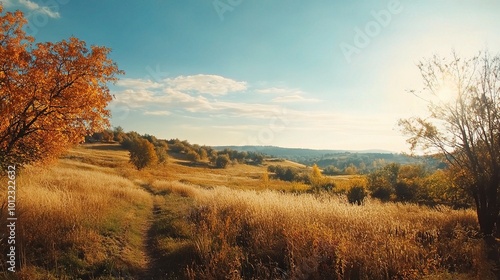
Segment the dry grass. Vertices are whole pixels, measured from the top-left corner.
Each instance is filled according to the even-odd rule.
[[[364,206],[354,206],[337,197],[325,196],[283,194],[270,191],[240,191],[222,187],[206,189],[178,183],[172,184],[162,183],[165,189],[193,197],[197,203],[197,207],[190,218],[196,226],[196,247],[201,262],[188,268],[188,275],[193,279],[213,279],[220,275],[227,275],[227,279],[274,279],[278,278],[295,279],[419,279],[423,277],[444,277],[448,275],[452,278],[494,279],[488,274],[489,266],[484,255],[483,241],[477,238],[477,220],[473,210],[454,210],[444,207],[433,209],[407,204],[384,204],[368,200]]]
[[[137,171],[128,162],[128,153],[115,145],[97,145],[78,146],[51,168],[32,167],[26,169],[17,177],[19,214],[22,268],[19,279],[126,279],[143,275],[141,271],[149,267],[149,278],[161,275],[177,279],[184,277],[192,279],[474,279],[492,279],[482,240],[477,238],[477,220],[473,210],[432,209],[408,204],[383,204],[368,199],[363,206],[353,206],[340,196],[305,194],[309,185],[262,179],[267,166],[235,165],[223,170],[200,166],[190,166],[187,162],[171,159],[168,164]],[[338,190],[347,190],[354,185],[363,185],[367,180],[360,176],[339,177],[333,177]],[[149,264],[144,243],[155,248],[156,261]],[[6,192],[0,192],[0,200],[4,202]],[[6,178],[1,178],[0,183],[5,185]]]
[[[152,200],[150,195],[129,180],[117,175],[113,175],[112,169],[92,164],[99,160],[104,160],[109,154],[79,149],[71,154],[82,154],[88,163],[84,163],[69,159],[60,160],[59,164],[49,168],[29,167],[23,170],[17,179],[18,219],[19,226],[17,233],[18,253],[21,258],[21,272],[17,275],[22,279],[43,279],[73,277],[99,277],[134,274],[145,268],[147,261],[143,253],[143,235],[149,221],[144,218],[151,214]],[[119,156],[112,158],[106,165],[123,164]],[[4,191],[0,195],[0,202],[5,200]]]
[[[366,177],[367,176],[359,175],[341,175],[339,176],[328,176],[326,177],[335,183],[335,191],[338,192],[343,193],[347,193],[352,187],[357,186],[361,186],[366,188],[368,185],[368,181]]]
[[[200,166],[192,165],[189,161],[184,161],[171,159],[169,164],[159,167],[151,168],[140,174],[123,174],[127,177],[135,177],[139,176],[143,179],[149,182],[153,182],[157,180],[178,181],[183,183],[201,186],[207,188],[211,188],[214,186],[225,186],[233,189],[248,190],[262,190],[269,189],[288,192],[303,192],[309,190],[311,186],[297,182],[289,182],[278,180],[272,180],[272,183],[263,182],[263,175],[267,170],[267,165],[257,166],[242,164],[231,165],[225,169],[219,169],[206,166]]]

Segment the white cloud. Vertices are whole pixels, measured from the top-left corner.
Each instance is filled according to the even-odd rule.
[[[176,90],[183,91],[192,91],[204,94],[209,94],[213,96],[217,96],[224,95],[228,93],[233,92],[243,91],[247,89],[247,85],[246,82],[241,82],[230,79],[220,76],[216,75],[212,75],[198,74],[199,75],[185,76],[180,76],[173,78],[166,79],[166,84],[170,87]]]
[[[0,0],[0,4],[4,5],[2,6],[5,7],[9,7],[13,5],[11,0]]]
[[[229,141],[251,143],[255,140],[257,144],[279,144],[282,139],[287,139],[287,145],[299,145],[303,135],[312,136],[316,145],[355,149],[363,146],[367,138],[374,147],[395,150],[400,147],[388,147],[387,139],[397,139],[399,133],[395,129],[397,116],[395,112],[379,113],[354,112],[347,109],[333,110],[323,109],[315,110],[316,105],[308,106],[307,102],[319,102],[319,100],[305,97],[303,92],[297,89],[275,88],[261,89],[260,92],[252,91],[254,93],[275,93],[268,96],[246,94],[238,96],[203,94],[192,86],[188,87],[171,81],[190,80],[179,77],[156,82],[144,79],[125,79],[118,83],[120,91],[112,92],[116,97],[114,104],[131,108],[146,116],[165,117],[165,121],[174,122],[190,139],[194,139],[199,135],[206,135],[207,131],[217,131],[217,133],[196,141],[214,141],[220,144],[220,139],[225,139]],[[304,105],[294,107],[292,102],[302,102]]]
[[[140,89],[146,89],[157,88],[162,87],[162,84],[154,82],[150,80],[136,79],[128,78],[124,78],[126,79],[121,79],[115,84],[118,86],[127,88]]]
[[[19,4],[32,11],[35,11],[46,15],[52,18],[60,18],[60,14],[57,10],[58,6],[51,6],[53,7],[46,6],[42,6],[37,3],[33,2],[29,0],[18,0]],[[7,3],[12,4],[12,2],[6,1]]]
[[[215,97],[221,98],[225,93],[245,90],[247,86],[246,82],[238,82],[224,77],[213,75],[195,75],[191,76],[182,76],[166,79],[160,82],[154,82],[150,80],[140,79],[123,79],[117,82],[117,86],[125,89],[114,92],[115,98],[114,102],[120,104],[125,104],[131,108],[134,108],[146,110],[146,115],[153,115],[154,112],[159,111],[170,110],[183,111],[187,113],[193,113],[210,114],[219,116],[242,117],[260,119],[268,117],[280,110],[280,105],[272,104],[226,101],[228,100],[216,100]]]
[[[321,100],[310,98],[306,98],[302,95],[305,95],[305,92],[299,89],[292,89],[280,87],[270,87],[268,88],[257,89],[255,92],[262,94],[276,95],[278,96],[274,98],[270,101],[277,103],[281,103],[302,102],[317,102]]]
[[[289,89],[285,88],[271,87],[272,88],[268,88],[260,89],[256,90],[257,93],[266,94],[286,95],[300,95],[304,93],[301,90],[297,89]]]
[[[163,110],[164,111],[146,111],[145,110],[144,115],[163,116],[167,116],[172,114],[171,112]]]
[[[203,96],[193,96],[171,88],[167,88],[162,90],[154,91],[142,89],[129,89],[118,92],[114,92],[115,98],[114,102],[122,104],[126,104],[132,108],[143,108],[153,112],[152,108],[158,107],[167,108],[178,110],[183,110],[192,113],[201,113],[227,115],[233,117],[266,118],[280,111],[280,107],[276,105],[253,103],[218,101],[213,99],[209,100]]]
[[[295,95],[280,96],[273,99],[272,98],[272,102],[282,103],[299,102],[317,102],[320,100],[316,99],[312,99],[305,98],[297,94]]]

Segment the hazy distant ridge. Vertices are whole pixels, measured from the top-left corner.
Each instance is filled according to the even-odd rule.
[[[385,150],[376,149],[362,150],[322,150],[299,148],[287,148],[272,146],[215,146],[214,149],[219,150],[229,149],[233,150],[251,152],[259,152],[272,157],[282,158],[286,159],[310,166],[316,164],[323,168],[330,166],[334,166],[342,170],[348,166],[353,165],[364,170],[364,172],[369,172],[375,168],[374,161],[378,164],[396,163],[403,164],[415,164],[417,163],[424,164],[433,169],[442,167],[440,161],[427,157],[414,157]]]
[[[296,148],[286,148],[274,146],[255,146],[247,145],[245,146],[214,146],[213,148],[217,150],[230,149],[240,151],[245,151],[260,152],[269,155],[278,157],[293,156],[320,156],[329,154],[350,153],[362,153],[360,154],[369,153],[390,154],[394,154],[394,152],[386,150],[377,149],[359,150],[338,150],[318,149]]]

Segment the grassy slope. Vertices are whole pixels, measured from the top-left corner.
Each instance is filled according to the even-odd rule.
[[[47,168],[31,167],[24,170],[18,179],[19,208],[24,248],[21,279],[73,279],[77,277],[92,279],[195,279],[234,274],[232,278],[237,280],[241,275],[259,277],[277,276],[314,277],[317,269],[338,273],[370,273],[371,269],[382,279],[399,269],[410,275],[435,277],[437,272],[444,279],[457,278],[459,274],[448,274],[452,266],[466,277],[483,277],[486,269],[480,243],[472,237],[477,222],[473,213],[444,210],[436,211],[407,205],[381,205],[374,202],[362,207],[356,207],[328,198],[304,195],[279,194],[268,189],[290,191],[307,189],[306,185],[278,181],[264,182],[262,178],[267,166],[234,165],[224,170],[214,169],[202,165],[193,166],[179,155],[173,155],[168,164],[140,171],[135,170],[128,162],[128,153],[115,144],[95,144],[81,146],[71,151],[55,165]],[[337,178],[339,185],[347,189],[349,178]],[[464,255],[465,260],[458,259],[455,255]],[[4,201],[5,193],[0,193],[0,200]],[[323,260],[337,261],[330,265]],[[269,163],[285,165],[295,163]],[[445,256],[445,251],[454,252]]]
[[[119,174],[121,169],[128,170],[127,153],[112,147],[100,145],[77,148],[69,153],[55,165],[48,167],[28,167],[21,171],[17,179],[18,214],[20,226],[17,235],[21,260],[22,271],[17,275],[22,279],[63,279],[67,277],[98,278],[106,279],[139,274],[147,268],[148,261],[143,249],[143,236],[148,227],[153,205],[153,198],[137,184]],[[6,198],[0,197],[1,202]]]
[[[181,182],[209,186],[226,185],[236,188],[251,188],[256,189],[264,187],[260,179],[266,168],[243,165],[231,166],[224,171],[205,167],[195,167],[175,155],[168,164],[140,171],[135,170],[128,162],[128,153],[116,144],[94,144],[79,146],[66,154],[54,165],[48,167],[30,166],[19,172],[17,180],[18,211],[20,228],[17,236],[21,245],[22,272],[17,275],[23,279],[55,279],[78,277],[96,279],[117,278],[130,276],[141,278],[149,276],[155,279],[163,275],[183,275],[182,261],[175,264],[179,254],[190,253],[190,230],[185,218],[192,204],[192,199],[173,194],[169,195],[164,191],[152,189],[152,185],[161,185],[162,180],[177,183]],[[281,189],[296,188],[296,184],[282,183],[275,187]],[[6,201],[6,192],[0,192],[0,201]],[[0,183],[6,185],[7,178],[1,178]],[[10,276],[0,272],[0,278]],[[190,257],[183,257],[190,264]],[[4,272],[4,261],[0,266]]]

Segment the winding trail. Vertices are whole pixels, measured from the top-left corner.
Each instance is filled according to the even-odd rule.
[[[150,280],[156,280],[169,279],[167,275],[169,271],[165,271],[160,262],[161,258],[161,252],[157,249],[156,238],[156,231],[154,227],[155,222],[159,217],[161,213],[161,209],[155,200],[154,203],[151,215],[151,219],[149,223],[149,227],[145,233],[144,247],[145,253],[147,260],[147,267],[139,279]],[[154,201],[154,194],[150,193],[152,194]]]

